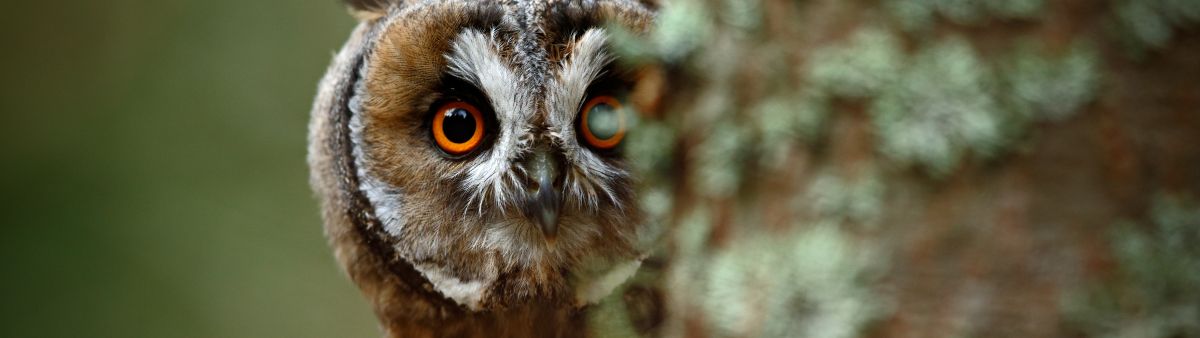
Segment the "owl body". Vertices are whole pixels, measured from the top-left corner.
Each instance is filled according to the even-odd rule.
[[[627,119],[619,105],[633,80],[633,72],[620,69],[607,49],[606,23],[613,23],[635,32],[645,31],[653,19],[653,8],[638,1],[350,1],[361,21],[323,78],[312,114],[309,143],[312,184],[321,201],[326,234],[339,262],[370,301],[389,336],[577,336],[586,306],[603,297],[637,269],[643,254],[636,245],[641,219],[633,200],[632,181],[618,147]]]

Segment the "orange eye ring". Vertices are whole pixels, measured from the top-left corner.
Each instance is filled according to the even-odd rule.
[[[444,104],[437,109],[432,122],[432,134],[439,148],[451,155],[463,155],[476,149],[482,142],[484,131],[484,121],[482,113],[474,106],[465,102],[457,101]]]
[[[587,143],[594,148],[605,150],[614,149],[622,140],[626,131],[626,118],[620,103],[614,96],[602,95],[590,99],[583,107],[579,121],[579,126],[580,132]],[[593,108],[602,104],[611,107],[611,112],[617,115],[617,129],[604,139],[592,131],[594,127],[590,125]]]

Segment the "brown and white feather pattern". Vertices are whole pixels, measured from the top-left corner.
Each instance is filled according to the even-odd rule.
[[[314,104],[309,139],[312,184],[321,201],[326,232],[338,260],[372,303],[388,334],[398,336],[575,336],[581,327],[582,306],[602,298],[637,269],[642,254],[635,244],[642,218],[632,206],[632,180],[620,158],[595,153],[580,144],[574,133],[575,117],[591,86],[612,64],[602,23],[609,21],[642,32],[653,19],[652,7],[635,1],[356,1],[347,2],[362,21],[329,68]],[[486,148],[462,159],[448,159],[431,145],[426,123],[434,104],[447,97],[446,79],[459,79],[482,93],[497,125]],[[557,236],[550,241],[520,209],[533,192],[529,174],[519,163],[535,149],[554,151],[562,159],[561,208]]]

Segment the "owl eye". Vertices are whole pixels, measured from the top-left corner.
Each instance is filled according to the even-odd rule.
[[[625,135],[626,119],[620,103],[614,96],[602,95],[590,99],[583,107],[579,120],[579,127],[580,133],[588,145],[596,149],[603,150],[612,149],[619,145]]]
[[[432,123],[432,133],[435,141],[440,149],[451,155],[463,155],[476,149],[482,142],[484,131],[484,119],[479,109],[468,103],[459,101],[442,104],[435,112]]]

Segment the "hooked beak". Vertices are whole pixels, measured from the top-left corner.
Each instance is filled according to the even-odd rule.
[[[530,194],[525,203],[526,216],[536,223],[548,242],[553,242],[556,238],[562,202],[562,196],[555,187],[555,182],[560,174],[559,162],[551,155],[550,150],[543,147],[533,151],[525,161],[524,165],[530,179],[534,181],[536,188],[530,190]]]

